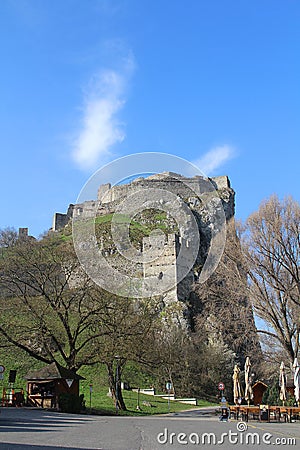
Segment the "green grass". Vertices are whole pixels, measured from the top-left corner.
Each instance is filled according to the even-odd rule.
[[[172,220],[168,219],[165,212],[154,210],[156,209],[151,209],[142,212],[137,218],[137,220],[129,220],[128,216],[120,214],[116,215],[117,223],[125,223],[130,222],[129,231],[130,240],[134,243],[132,244],[141,243],[144,237],[149,236],[154,229],[161,229],[166,234],[173,232],[178,229],[175,223],[173,224]],[[91,221],[95,222],[97,236],[105,235],[106,239],[111,235],[111,224],[114,215],[114,213],[98,216]],[[60,238],[63,242],[72,239],[72,231],[70,223],[65,230],[60,234]],[[91,219],[87,219],[86,223],[85,219],[80,226],[85,227],[86,225]],[[110,239],[104,245],[111,245]],[[147,225],[141,222],[147,220]]]
[[[79,372],[85,379],[80,382],[80,393],[85,395],[84,396],[88,413],[90,409],[90,398],[89,385],[93,384],[92,400],[91,404],[92,412],[103,414],[116,414],[115,406],[112,399],[107,395],[108,391],[108,387],[106,370],[104,366],[95,366],[91,367],[83,367]],[[141,411],[136,410],[138,394],[134,391],[122,390],[123,396],[128,411],[120,411],[119,415],[148,415],[168,413],[168,400],[140,393],[139,400]],[[139,386],[147,388],[154,382],[144,374],[133,364],[129,363],[123,374],[122,380],[129,382],[133,386]],[[170,412],[176,412],[188,409],[194,409],[195,405],[184,404],[170,400]],[[197,407],[206,406],[212,406],[213,404],[204,400],[198,400]],[[142,405],[143,401],[150,402],[152,407]]]
[[[60,238],[63,242],[67,242],[73,239],[73,237],[70,233],[70,235],[61,234]]]
[[[135,415],[139,416],[148,415],[165,414],[169,412],[178,412],[184,410],[193,409],[204,406],[212,406],[213,404],[203,400],[198,401],[198,405],[197,406],[185,404],[170,400],[170,411],[168,405],[168,400],[153,396],[140,393],[139,400],[140,410],[137,410],[138,398],[137,392],[124,390],[123,393],[123,397],[128,411],[119,411],[118,414],[129,416]],[[91,411],[90,408],[90,398],[89,387],[82,386],[80,392],[84,394],[85,398],[87,413],[91,412],[95,414],[106,414],[111,415],[116,414],[115,407],[111,398],[107,396],[108,388],[93,389],[91,400]],[[143,405],[143,401],[149,402],[152,407]]]
[[[113,214],[108,214],[104,215],[98,216],[95,218],[95,223],[98,224],[110,223],[112,220]]]

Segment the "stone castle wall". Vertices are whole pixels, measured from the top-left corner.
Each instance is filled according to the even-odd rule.
[[[179,283],[178,278],[189,262],[178,258],[181,246],[188,248],[190,241],[185,239],[185,229],[180,230],[180,236],[176,233],[167,235],[161,245],[152,246],[153,255],[152,262],[144,263],[143,267],[137,267],[137,271],[142,269],[142,277],[157,276],[157,283],[163,283],[165,277],[174,278],[174,288],[167,294],[168,302],[176,301],[187,302],[191,293],[193,284],[197,277],[203,265],[209,249],[213,232],[212,217],[216,213],[214,199],[216,197],[220,197],[227,221],[234,217],[234,192],[230,186],[230,182],[227,176],[208,179],[198,176],[190,178],[167,172],[145,178],[139,178],[127,184],[112,187],[108,184],[101,185],[98,190],[98,199],[74,205],[70,205],[68,211],[65,215],[56,213],[52,230],[62,229],[71,219],[72,215],[87,218],[114,213],[120,202],[132,194],[143,190],[154,189],[170,192],[183,200],[193,213],[198,225],[200,236],[200,250],[194,266]],[[128,261],[121,259],[116,253],[113,243],[111,248],[105,250],[105,254],[112,266],[130,268],[132,274],[135,270]],[[149,251],[155,235],[143,239],[142,251]],[[161,240],[161,235],[156,238]]]
[[[206,192],[211,192],[215,189],[218,190],[230,188],[230,182],[227,176],[217,177],[209,179],[200,176],[196,176],[192,178],[183,177],[183,176],[169,172],[162,173],[144,178],[138,178],[130,183],[122,185],[117,185],[112,187],[109,183],[100,186],[98,190],[98,200],[102,203],[109,203],[119,201],[138,189],[145,189],[150,188],[167,190],[179,196],[184,199],[190,197],[192,192],[195,195],[200,195]]]
[[[200,202],[198,196],[202,196],[205,194],[213,194],[214,189],[222,201],[227,220],[234,216],[234,192],[231,188],[229,178],[226,176],[213,177],[208,179],[198,176],[191,178],[184,177],[180,175],[168,172],[144,178],[138,178],[130,183],[111,187],[110,183],[105,184],[100,186],[98,190],[98,198],[94,200],[74,205],[70,203],[67,213],[55,213],[53,219],[52,231],[58,231],[68,224],[71,219],[73,214],[91,217],[95,214],[95,209],[97,206],[97,215],[101,215],[113,213],[120,201],[136,191],[149,188],[165,190],[177,195],[187,202],[193,207],[199,206]]]

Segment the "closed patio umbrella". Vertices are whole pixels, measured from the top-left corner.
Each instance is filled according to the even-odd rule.
[[[283,403],[284,406],[286,399],[286,378],[284,362],[281,362],[280,369],[279,381],[280,391],[280,399]]]
[[[297,359],[296,357],[293,364],[294,378],[294,393],[295,399],[297,403],[299,402],[300,394],[300,369],[299,364]]]
[[[240,400],[242,396],[241,391],[240,380],[239,378],[240,374],[240,370],[237,364],[234,366],[233,379],[233,394],[234,402],[236,405],[239,404],[239,398]]]
[[[250,404],[250,400],[254,399],[253,398],[253,392],[251,382],[252,384],[251,371],[251,364],[249,356],[248,358],[247,356],[244,368],[245,374],[245,399],[248,403],[248,405]]]

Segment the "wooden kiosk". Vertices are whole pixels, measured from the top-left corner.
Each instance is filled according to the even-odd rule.
[[[57,363],[54,362],[49,365],[42,368],[42,369],[31,372],[24,377],[27,381],[27,403],[32,406],[36,406],[46,408],[59,408],[58,401],[60,393],[71,393],[79,396],[79,381],[84,378],[70,370],[63,367]]]
[[[253,403],[254,405],[258,405],[262,404],[262,399],[265,392],[268,388],[267,384],[266,384],[261,381],[257,381],[253,386],[252,388],[253,390]]]

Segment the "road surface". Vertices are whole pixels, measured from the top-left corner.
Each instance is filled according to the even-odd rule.
[[[211,448],[216,448],[228,450],[248,448],[265,450],[276,447],[300,449],[300,423],[261,423],[253,421],[243,425],[248,429],[237,429],[238,421],[221,422],[211,411],[195,410],[187,412],[161,416],[133,417],[116,417],[81,415],[72,415],[48,411],[40,409],[18,408],[1,408],[0,421],[0,450],[49,450],[66,449],[143,450],[184,449],[201,448],[207,450]]]

